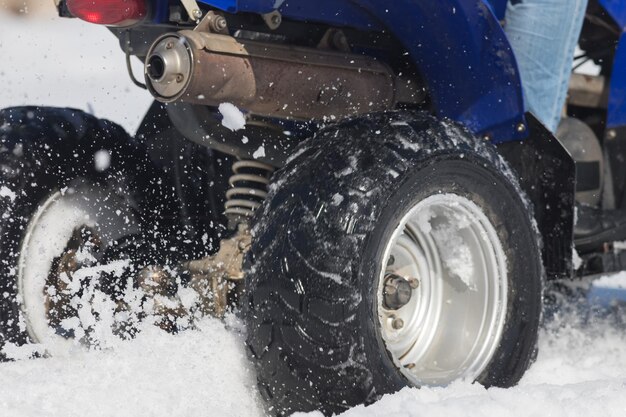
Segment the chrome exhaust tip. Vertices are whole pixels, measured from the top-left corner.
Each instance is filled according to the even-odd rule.
[[[191,77],[192,67],[192,56],[190,48],[185,38],[174,33],[170,33],[163,36],[156,41],[150,49],[146,58],[145,71],[146,84],[153,95],[158,99],[162,101],[173,101],[177,99],[185,89]]]

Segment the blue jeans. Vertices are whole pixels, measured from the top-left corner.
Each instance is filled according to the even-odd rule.
[[[556,132],[565,101],[570,77],[574,52],[580,33],[588,0],[509,0],[506,13],[506,22],[505,31],[514,51],[519,68],[527,110],[531,111],[552,132]]]

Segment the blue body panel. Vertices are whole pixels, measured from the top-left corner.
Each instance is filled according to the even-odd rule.
[[[162,22],[167,20],[169,15],[169,0],[154,0],[153,15],[153,22]]]
[[[622,28],[626,27],[626,2],[623,0],[597,0],[609,14],[616,22]]]
[[[509,0],[487,0],[487,3],[491,5],[494,15],[500,20],[504,20],[505,16],[506,8],[508,1]]]
[[[607,128],[614,128],[626,125],[626,33],[622,32],[617,48],[613,64],[613,68],[609,92],[609,96],[607,120]]]
[[[276,5],[286,19],[317,22],[366,30],[381,30],[388,27],[409,53],[427,84],[439,115],[461,122],[478,134],[491,136],[497,142],[522,139],[525,135],[517,131],[517,126],[524,121],[524,103],[517,66],[509,44],[494,11],[503,12],[504,0],[494,0],[490,5],[481,0],[315,0],[200,0],[204,3],[231,13],[241,12],[266,13],[274,10]]]
[[[626,26],[626,1],[620,0],[599,0],[600,3],[622,29],[622,34],[619,41],[614,59],[609,94],[609,98],[607,120],[607,128],[614,128],[626,125]]]
[[[492,136],[496,143],[524,138],[524,134],[517,131],[517,126],[524,121],[523,95],[515,58],[498,21],[504,18],[507,0],[315,0],[198,0],[229,13],[245,12],[263,14],[278,9],[287,19],[324,23],[336,26],[344,26],[362,30],[391,30],[410,54],[428,85],[438,113],[464,124],[476,133]],[[626,36],[622,36],[616,52],[609,96],[608,127],[626,126]],[[621,28],[626,29],[626,0],[598,0]]]

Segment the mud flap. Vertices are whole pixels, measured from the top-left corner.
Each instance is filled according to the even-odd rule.
[[[526,114],[529,136],[525,141],[504,143],[498,146],[498,150],[519,176],[520,184],[533,203],[536,218],[543,240],[542,254],[548,280],[571,278],[573,272],[572,255],[575,200],[575,181],[576,167],[573,159],[552,133],[545,128],[530,112]]]

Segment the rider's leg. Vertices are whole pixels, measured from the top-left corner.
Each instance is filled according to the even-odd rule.
[[[574,52],[580,33],[588,0],[510,0],[507,8],[505,30],[514,51],[519,67],[527,109],[534,113],[551,131],[555,132],[558,125],[565,100],[571,71]]]

